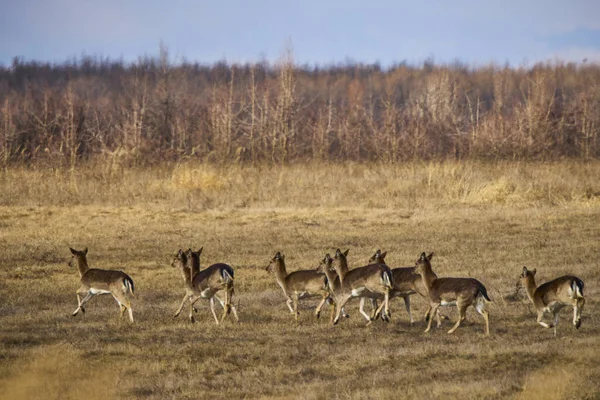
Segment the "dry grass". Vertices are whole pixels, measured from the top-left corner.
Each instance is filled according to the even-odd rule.
[[[500,398],[597,398],[600,394],[598,291],[600,242],[600,163],[563,163],[549,164],[498,164],[318,165],[275,168],[216,168],[198,164],[150,170],[90,167],[68,171],[5,170],[0,178],[0,305],[0,398],[80,398],[86,396],[129,398]],[[467,324],[450,336],[443,329],[423,334],[423,322],[410,327],[402,303],[394,299],[392,323],[364,327],[355,302],[349,307],[352,317],[334,328],[310,315],[315,302],[302,304],[300,325],[294,324],[273,277],[262,270],[276,250],[285,252],[289,270],[314,267],[322,255],[338,247],[350,249],[350,266],[363,265],[376,248],[386,249],[391,267],[413,264],[421,251],[435,251],[433,266],[440,276],[474,276],[484,282],[494,302],[491,311],[492,337],[484,338],[481,318],[469,310]],[[183,295],[179,274],[168,265],[176,249],[204,246],[202,266],[222,260],[236,267],[236,290],[241,323],[215,326],[206,303],[201,305],[196,325],[171,317]],[[540,280],[571,272],[586,281],[586,306],[581,330],[574,330],[565,311],[557,338],[536,324],[532,309],[522,297],[511,298],[522,266],[537,267]],[[70,317],[76,305],[77,272],[67,267],[68,247],[90,247],[89,262],[95,267],[124,269],[136,281],[135,325],[119,321],[117,304],[107,296],[92,300],[85,316]],[[423,300],[413,296],[414,311],[422,316],[426,306]]]

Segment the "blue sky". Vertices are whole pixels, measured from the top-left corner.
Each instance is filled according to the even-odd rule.
[[[19,56],[27,60],[58,62],[85,54],[135,61],[141,55],[157,55],[160,41],[168,47],[172,59],[210,63],[223,59],[232,62],[252,62],[265,58],[273,62],[284,53],[286,41],[290,41],[296,63],[325,64],[344,62],[349,59],[369,63],[377,61],[384,65],[405,60],[417,64],[432,56],[436,62],[451,62],[458,60],[473,65],[482,65],[491,61],[516,65],[548,60],[589,61],[600,62],[600,0],[477,0],[370,1],[342,0],[305,0],[301,1],[267,0],[158,1],[150,0],[0,0],[0,64],[10,65],[12,57]]]

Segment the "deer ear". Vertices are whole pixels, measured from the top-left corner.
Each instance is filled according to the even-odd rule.
[[[76,255],[77,253],[78,252],[74,249],[69,247],[70,251],[73,255]]]
[[[336,251],[336,256],[342,255],[341,254],[341,250],[338,248]]]
[[[522,273],[523,273],[524,276],[527,272],[528,271],[526,266],[524,266],[523,269]]]
[[[202,252],[203,250],[203,247],[201,247],[197,252],[199,256]]]
[[[342,254],[345,256],[347,256],[349,252],[349,249],[348,249]]]
[[[381,253],[381,250],[379,249],[377,250],[376,250],[375,254],[378,255],[382,254]]]
[[[431,260],[434,254],[432,251],[427,257],[429,261]]]
[[[535,276],[535,275],[537,271],[535,267],[532,272],[534,276]]]
[[[385,258],[387,254],[387,251],[380,254],[381,259],[382,258]]]
[[[177,253],[177,254],[180,258],[183,254],[183,253],[182,249],[179,249]]]
[[[83,251],[84,255],[87,255],[88,251],[88,250],[87,246]]]
[[[274,259],[280,259],[281,257],[281,253],[279,252],[278,251],[275,255]]]
[[[427,257],[425,252],[423,252],[420,257],[420,260],[425,260]]]

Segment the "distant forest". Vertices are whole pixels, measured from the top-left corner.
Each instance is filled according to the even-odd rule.
[[[129,165],[144,165],[192,159],[216,163],[285,163],[311,160],[396,162],[418,159],[490,159],[547,160],[563,158],[591,159],[600,157],[600,64],[556,62],[525,67],[489,66],[471,67],[459,63],[440,65],[427,61],[419,65],[399,64],[387,68],[350,62],[323,67],[296,65],[288,58],[277,63],[235,64],[220,62],[209,65],[185,62],[170,63],[167,49],[162,48],[158,56],[141,58],[135,63],[86,56],[59,64],[14,59],[12,65],[0,67],[0,164],[74,165],[97,157],[111,157]]]

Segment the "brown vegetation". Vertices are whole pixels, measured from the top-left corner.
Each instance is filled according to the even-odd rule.
[[[600,392],[599,340],[600,229],[600,163],[561,162],[557,163],[418,163],[391,165],[297,165],[278,167],[220,167],[192,164],[144,169],[125,168],[121,165],[84,165],[75,169],[11,168],[0,171],[0,398],[265,398],[507,398],[596,398]],[[324,254],[350,247],[349,265],[361,265],[378,248],[386,248],[389,265],[413,265],[422,251],[436,251],[435,270],[438,276],[475,277],[485,283],[491,298],[491,335],[484,337],[480,317],[470,309],[461,328],[452,335],[445,334],[457,317],[455,308],[446,311],[451,318],[425,336],[421,317],[411,327],[400,299],[391,300],[392,321],[387,324],[379,320],[366,327],[355,299],[345,306],[351,318],[332,328],[326,318],[317,321],[311,312],[319,299],[300,304],[299,324],[290,318],[281,289],[264,269],[275,251],[283,251],[291,269],[315,269]],[[235,268],[235,299],[240,321],[215,325],[206,303],[198,303],[197,324],[172,316],[182,297],[180,273],[169,266],[176,249],[204,246],[203,266],[225,261]],[[537,325],[535,312],[523,293],[513,295],[524,264],[537,270],[541,282],[563,274],[575,274],[586,282],[586,303],[579,331],[566,322],[572,314],[564,310],[558,337]],[[85,315],[72,318],[79,278],[66,264],[70,257],[69,247],[90,247],[90,267],[122,270],[135,280],[135,324],[120,320],[111,296],[98,296],[91,301]],[[412,307],[422,317],[428,304],[415,296]]]
[[[143,165],[191,158],[218,163],[279,163],[310,160],[341,160],[391,162],[418,159],[518,159],[597,158],[600,154],[600,65],[553,63],[514,68],[492,65],[473,68],[461,64],[437,65],[427,62],[420,66],[400,64],[384,69],[377,65],[350,64],[325,67],[296,66],[289,56],[276,65],[265,63],[243,65],[220,63],[209,65],[170,62],[167,48],[162,48],[159,58],[143,58],[133,64],[88,57],[59,65],[15,60],[11,67],[0,67],[0,162],[4,165],[25,162],[56,166],[73,166],[81,159],[97,158],[133,165]]]

